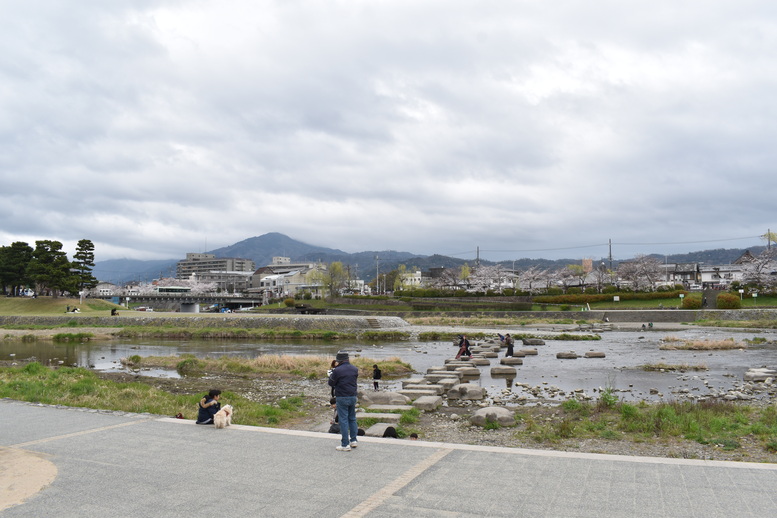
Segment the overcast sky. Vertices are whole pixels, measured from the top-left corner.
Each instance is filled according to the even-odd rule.
[[[349,251],[394,250],[472,258],[478,246],[484,259],[605,257],[611,239],[616,260],[642,253],[672,253],[714,248],[744,248],[766,243],[757,236],[777,229],[777,1],[623,1],[225,0],[213,1],[115,0],[0,0],[0,244],[56,238],[71,252],[79,238],[95,242],[97,260],[179,258],[275,231],[307,243]]]

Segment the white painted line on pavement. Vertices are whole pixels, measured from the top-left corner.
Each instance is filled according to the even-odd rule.
[[[418,476],[441,460],[453,450],[448,449],[439,450],[419,463],[414,466],[365,500],[343,515],[342,518],[358,518],[362,517],[383,503],[387,499],[408,484]]]
[[[92,429],[56,436],[49,437],[27,442],[15,444],[10,446],[12,448],[25,448],[34,445],[48,442],[63,439],[80,436],[102,431],[133,425],[157,419],[155,417],[150,419],[138,420],[119,424]]]

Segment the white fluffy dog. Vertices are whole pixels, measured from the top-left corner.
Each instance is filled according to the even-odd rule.
[[[214,416],[214,422],[215,428],[220,429],[224,428],[231,425],[232,416],[234,412],[232,406],[227,404],[220,409]]]

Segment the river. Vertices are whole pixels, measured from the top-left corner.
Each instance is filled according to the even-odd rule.
[[[682,387],[691,393],[703,394],[711,390],[729,390],[742,380],[745,372],[752,367],[777,368],[777,330],[751,330],[747,331],[690,327],[679,331],[605,331],[599,341],[549,341],[537,347],[538,355],[525,357],[523,365],[517,367],[517,376],[515,380],[491,376],[489,366],[480,367],[481,377],[471,382],[487,388],[492,397],[504,390],[519,391],[514,382],[546,387],[555,386],[566,392],[581,389],[590,394],[601,388],[610,387],[617,389],[624,400],[657,399],[658,395],[650,394],[652,388],[667,398]],[[411,364],[417,372],[424,373],[430,367],[443,365],[445,360],[454,356],[457,349],[449,342],[398,342],[373,344],[314,341],[250,342],[239,340],[197,340],[118,339],[106,341],[93,340],[81,343],[54,343],[47,341],[23,342],[6,342],[0,345],[0,360],[35,358],[43,364],[77,365],[101,371],[123,371],[120,359],[131,355],[150,356],[180,355],[253,357],[264,354],[333,355],[340,349],[376,360],[396,356]],[[672,337],[684,340],[702,339],[717,340],[732,338],[743,343],[756,337],[765,338],[766,344],[746,346],[741,349],[712,351],[672,351],[659,349],[661,339]],[[639,365],[659,363],[705,366],[708,370],[696,372],[650,372],[642,370]],[[558,360],[555,353],[563,351],[574,351],[581,355],[590,350],[605,352],[606,357],[601,359]],[[147,376],[178,377],[175,371],[148,370],[140,373]],[[385,382],[388,388],[399,388],[401,379]],[[500,359],[491,359],[491,365],[497,365]],[[523,347],[519,340],[515,350]]]

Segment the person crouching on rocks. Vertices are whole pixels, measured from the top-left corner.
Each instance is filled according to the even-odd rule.
[[[514,353],[514,339],[510,336],[509,332],[505,337],[504,342],[507,348],[506,352],[505,357],[512,357]]]
[[[457,354],[455,358],[458,359],[462,356],[470,357],[471,355],[470,349],[470,344],[466,337],[466,335],[462,335],[461,339],[459,343],[459,349]]]
[[[198,418],[195,424],[213,424],[214,422],[213,418],[220,409],[221,405],[219,401],[221,393],[221,391],[217,389],[211,389],[207,395],[202,398],[198,404]]]

